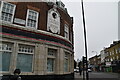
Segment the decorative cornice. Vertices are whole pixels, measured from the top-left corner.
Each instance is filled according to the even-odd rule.
[[[48,32],[47,31],[39,30],[33,28],[29,28],[27,27],[14,24],[3,21],[0,20],[0,25],[5,26],[12,27],[10,28],[15,28],[27,31],[30,32],[28,31],[35,33],[33,32],[40,34],[38,33],[43,34],[49,36],[51,36],[55,38],[57,38],[63,40],[68,43],[69,43],[73,45],[69,40],[64,37],[63,37],[59,35]]]

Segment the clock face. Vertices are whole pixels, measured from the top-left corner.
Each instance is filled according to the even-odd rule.
[[[60,31],[60,18],[59,13],[55,10],[51,10],[49,11],[48,12],[48,19],[47,26],[47,30],[53,32],[54,33],[58,33],[59,35]]]

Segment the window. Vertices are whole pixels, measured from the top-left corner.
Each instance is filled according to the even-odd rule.
[[[113,61],[112,57],[111,60],[112,61]]]
[[[50,58],[48,58],[47,61],[47,71],[49,72],[53,72],[54,70],[54,59]]]
[[[48,49],[48,56],[52,56],[55,57],[56,50],[54,49]]]
[[[67,52],[65,52],[64,61],[64,71],[67,72],[68,72],[69,60],[69,56]]]
[[[64,34],[65,38],[69,39],[69,28],[67,24],[65,24],[64,27]]]
[[[118,49],[114,49],[116,50],[116,55],[118,53]]]
[[[107,56],[111,55],[110,54],[109,50],[107,53]]]
[[[32,68],[33,58],[34,51],[34,47],[30,46],[23,45],[19,45],[18,55],[17,60],[17,68],[21,69],[21,71],[26,72],[32,72]]]
[[[12,44],[7,43],[4,43],[0,44],[0,71],[9,71],[10,63],[12,51]]]
[[[119,56],[117,56],[117,61],[119,58]]]
[[[120,47],[118,50],[120,54]]]
[[[110,55],[111,57],[111,53],[110,51]]]
[[[114,55],[114,51],[112,51],[113,56]]]
[[[47,72],[54,72],[55,68],[55,60],[56,56],[55,55],[57,52],[57,50],[53,49],[49,49],[48,47],[48,52],[47,65]]]
[[[71,42],[73,42],[73,35],[71,30],[70,37]]]
[[[1,11],[0,15],[1,13],[0,19],[1,17],[1,20],[9,22],[13,22],[13,20],[15,9],[16,6],[13,4],[5,2],[2,1],[1,8],[2,6]]]
[[[93,60],[96,61],[96,59]]]
[[[115,57],[113,57],[113,60],[115,60]]]
[[[60,8],[65,9],[65,5],[62,3],[64,2],[58,1],[57,4]]]
[[[26,22],[26,26],[32,28],[36,28],[37,30],[38,17],[38,12],[37,12],[33,10],[28,9],[27,14]]]

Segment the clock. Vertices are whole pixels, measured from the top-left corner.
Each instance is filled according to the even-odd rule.
[[[47,20],[48,18],[47,23],[47,30],[53,32],[51,33],[55,33],[59,34],[60,32],[60,16],[57,10],[56,9],[52,9],[48,11],[48,16]]]

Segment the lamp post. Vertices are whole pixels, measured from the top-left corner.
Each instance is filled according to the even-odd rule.
[[[92,51],[93,54],[95,52],[96,53],[96,57],[98,53],[96,52],[98,51]]]
[[[88,60],[87,56],[88,58],[87,51],[87,44],[86,33],[86,29],[85,25],[86,27],[85,22],[85,16],[84,11],[83,0],[81,0],[82,9],[82,13],[83,17],[82,15],[83,19],[83,23],[84,33],[84,37],[85,47],[85,51],[86,63],[86,80],[89,80],[88,67],[88,61],[86,60]]]

